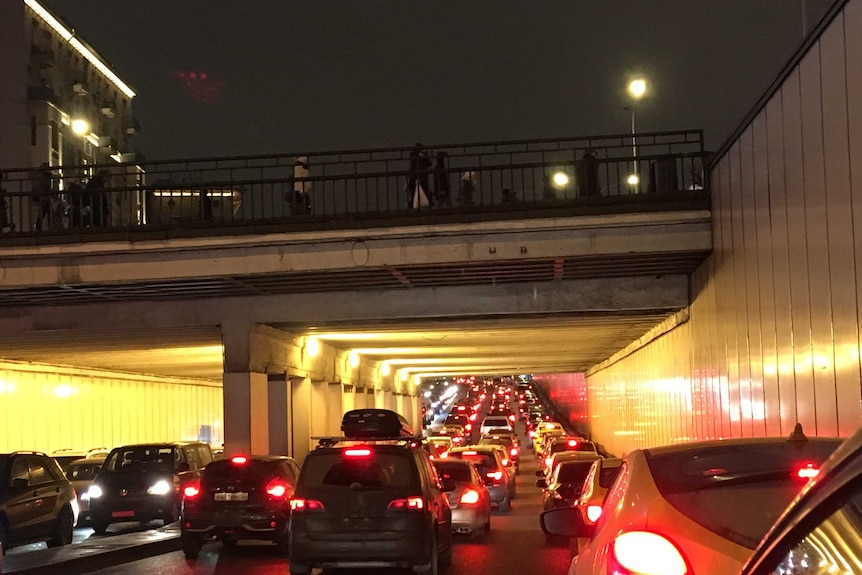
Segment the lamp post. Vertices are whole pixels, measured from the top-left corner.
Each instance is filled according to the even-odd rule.
[[[643,78],[632,79],[628,86],[628,92],[632,99],[631,105],[629,108],[631,112],[631,125],[632,143],[633,165],[633,172],[629,179],[629,183],[635,186],[635,191],[638,191],[637,187],[639,183],[637,152],[636,130],[635,123],[635,110],[637,102],[642,98],[646,91],[646,82]]]

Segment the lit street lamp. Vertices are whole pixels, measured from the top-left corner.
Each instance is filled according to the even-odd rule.
[[[632,79],[628,86],[628,90],[629,94],[632,98],[632,104],[628,108],[631,112],[632,154],[633,152],[633,177],[628,180],[634,183],[635,187],[639,183],[637,153],[636,133],[635,120],[635,108],[638,101],[642,98],[646,91],[646,82],[643,78]]]

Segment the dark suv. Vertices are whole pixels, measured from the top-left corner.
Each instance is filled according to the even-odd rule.
[[[290,511],[290,500],[294,493],[300,466],[291,458],[280,456],[236,456],[212,462],[205,468],[199,481],[191,482],[184,487],[181,526],[182,547],[186,557],[192,559],[197,557],[205,541],[217,539],[228,545],[240,540],[260,540],[273,542],[285,553],[288,549],[288,527]]]
[[[202,442],[167,442],[160,443],[127,445],[113,449],[104,462],[89,490],[91,524],[96,534],[104,534],[110,524],[129,521],[147,522],[161,518],[166,525],[179,519],[182,491],[185,484],[198,478],[204,467],[213,460],[210,445]]]
[[[73,528],[77,520],[78,508],[76,497],[73,487],[53,458],[41,452],[16,452],[0,455],[0,541],[4,554],[10,547],[46,540],[49,548],[72,543]]]
[[[454,482],[441,483],[428,454],[421,446],[421,438],[415,437],[399,414],[382,408],[347,411],[342,424],[343,437],[320,438],[320,445],[306,456],[291,505],[290,536],[290,572],[294,575],[308,574],[312,568],[365,567],[382,568],[386,567],[409,568],[416,573],[435,574],[452,560],[452,512],[445,492],[455,489]]]

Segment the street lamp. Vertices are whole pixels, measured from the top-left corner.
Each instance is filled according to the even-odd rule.
[[[637,102],[644,96],[647,87],[645,79],[637,78],[630,81],[628,88],[628,92],[632,99],[631,105],[629,108],[631,112],[632,153],[633,153],[633,177],[628,180],[633,181],[635,186],[639,183],[637,153],[636,133],[635,120],[635,110]]]

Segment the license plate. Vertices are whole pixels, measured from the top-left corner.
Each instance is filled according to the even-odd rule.
[[[225,493],[214,493],[214,501],[248,501],[248,492],[227,492]]]
[[[116,518],[125,517],[134,517],[136,512],[132,511],[113,511],[112,513],[112,517]]]

